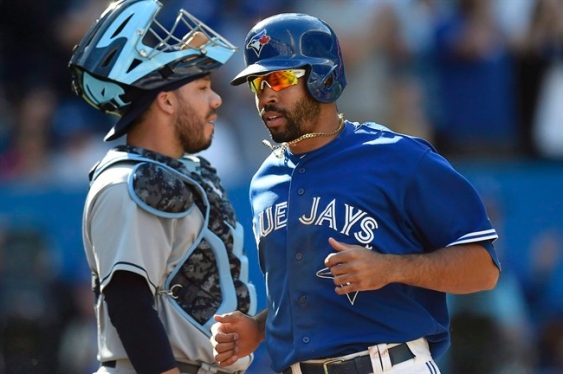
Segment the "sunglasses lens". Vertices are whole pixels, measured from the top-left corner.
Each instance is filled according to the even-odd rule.
[[[274,90],[278,92],[286,88],[298,84],[298,78],[305,74],[299,71],[289,70],[283,71],[276,71],[266,75],[256,77],[256,78],[249,80],[250,90],[255,93],[260,93],[263,89],[265,84]]]
[[[263,78],[262,77],[258,77],[248,81],[249,83],[250,88],[253,93],[258,93],[259,89],[260,86],[263,80]]]

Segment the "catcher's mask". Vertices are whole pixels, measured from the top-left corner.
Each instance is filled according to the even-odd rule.
[[[104,140],[113,140],[123,135],[134,116],[126,115],[131,109],[131,104],[138,98],[158,89],[169,90],[209,73],[223,65],[236,51],[235,47],[212,29],[183,9],[179,10],[177,17],[169,29],[155,19],[163,4],[156,0],[120,0],[111,4],[94,24],[79,44],[75,48],[69,64],[71,70],[73,91],[97,109],[121,118]]]
[[[272,71],[305,68],[307,72],[307,90],[318,102],[329,103],[336,101],[346,86],[346,81],[343,60],[338,40],[332,28],[322,20],[305,14],[295,13],[287,13],[273,16],[265,19],[254,26],[246,36],[244,48],[244,57],[246,68],[232,80],[231,85],[239,85],[247,81],[249,77],[264,74]]]

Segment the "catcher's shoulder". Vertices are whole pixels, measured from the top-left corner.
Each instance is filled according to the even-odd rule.
[[[185,182],[185,178],[180,173],[175,170],[160,164],[151,162],[141,162],[134,166],[128,178],[128,188],[131,198],[142,208],[150,213],[163,217],[176,218],[187,215],[191,210],[194,204],[194,194],[192,188]]]

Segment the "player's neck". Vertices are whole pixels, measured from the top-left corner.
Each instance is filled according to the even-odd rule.
[[[177,142],[176,138],[162,131],[160,132],[154,130],[155,126],[153,128],[149,127],[145,128],[137,127],[128,133],[127,138],[127,144],[129,145],[138,147],[153,151],[175,159],[180,158],[184,153],[181,145]]]
[[[321,124],[324,126],[315,126],[320,130],[308,132],[291,141],[274,146],[269,141],[265,140],[262,142],[271,149],[278,158],[282,158],[285,152],[288,147],[293,154],[301,154],[315,150],[327,144],[335,138],[343,129],[345,125],[345,121],[342,114],[335,113],[337,114],[326,121],[317,121],[317,124]]]

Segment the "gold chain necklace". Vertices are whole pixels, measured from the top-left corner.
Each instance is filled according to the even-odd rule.
[[[273,152],[279,149],[280,151],[279,153],[275,154],[277,158],[282,158],[286,150],[289,146],[294,145],[298,143],[303,140],[321,136],[324,137],[332,136],[337,134],[343,129],[344,125],[344,119],[342,114],[339,113],[340,123],[337,129],[331,132],[320,132],[308,133],[301,136],[289,142],[284,142],[279,145],[273,145],[267,140],[263,140],[262,143],[271,149]]]

